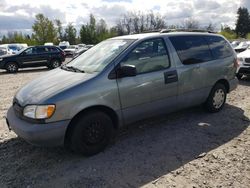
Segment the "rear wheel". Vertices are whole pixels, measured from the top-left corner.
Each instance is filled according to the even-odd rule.
[[[5,67],[7,72],[12,73],[16,73],[18,71],[18,67],[17,63],[13,62],[8,62],[10,63],[7,63]]]
[[[219,112],[224,106],[226,99],[227,93],[226,89],[224,85],[220,83],[219,83],[215,85],[211,91],[207,100],[205,104],[206,109],[210,112],[214,113],[215,112]]]
[[[91,111],[78,119],[73,126],[73,129],[70,136],[70,146],[73,151],[80,153],[86,156],[90,156],[98,153],[104,150],[111,140],[113,136],[113,123],[110,117],[104,113],[100,111]]]
[[[53,69],[54,69],[60,66],[61,64],[61,62],[59,60],[55,59],[51,61],[49,66],[48,67],[48,68]]]

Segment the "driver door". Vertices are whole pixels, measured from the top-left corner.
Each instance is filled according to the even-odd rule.
[[[172,110],[176,102],[178,83],[178,78],[176,70],[174,66],[171,66],[170,61],[169,55],[166,47],[165,42],[162,38],[157,38],[144,41],[136,47],[121,61],[120,66],[129,65],[135,66],[137,71],[137,75],[133,77],[125,77],[117,79],[118,88],[119,88],[120,99],[124,120],[126,124],[148,117],[167,112]]]

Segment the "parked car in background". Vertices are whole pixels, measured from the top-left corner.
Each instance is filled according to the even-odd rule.
[[[48,43],[44,43],[44,46],[51,46],[55,45],[51,42],[46,42]]]
[[[86,44],[78,44],[78,46],[77,44],[78,48],[82,48],[86,47]]]
[[[93,47],[95,45],[91,44],[89,44],[85,46],[87,49],[88,47],[88,49]]]
[[[77,45],[71,45],[69,46],[65,49],[64,50],[66,56],[73,56],[76,51],[77,51],[78,47]]]
[[[69,45],[70,47],[70,43],[67,41],[63,41],[59,43],[59,47],[63,50],[67,48]]]
[[[240,41],[232,41],[231,44],[232,47],[235,48],[240,44]]]
[[[18,91],[14,98],[12,107],[8,110],[6,123],[20,137],[33,144],[45,146],[53,146],[64,145],[84,155],[93,155],[104,150],[111,140],[118,129],[139,120],[193,106],[203,104],[207,111],[214,113],[223,109],[228,93],[236,88],[238,81],[235,75],[237,63],[236,55],[228,41],[220,35],[207,33],[189,32],[175,32],[167,33],[164,31],[152,33],[123,36],[103,41],[68,63],[55,70],[50,71],[39,78],[31,82]]]
[[[239,80],[242,79],[242,78],[244,75],[249,76],[250,74],[250,47],[248,47],[248,49],[238,54],[237,55],[238,60],[239,64],[239,66],[237,70],[236,75]]]
[[[29,47],[24,49],[20,51],[16,54],[11,56],[1,56],[0,59],[0,69],[6,69],[9,73],[13,73],[17,72],[19,68],[33,67],[46,66],[51,69],[59,67],[65,59],[65,55],[63,51],[59,48],[54,46],[35,46],[33,47]]]
[[[84,47],[80,48],[79,48],[75,51],[73,56],[74,58],[79,56],[85,52],[89,49],[95,45],[85,45]]]
[[[233,49],[238,53],[242,52],[246,50],[250,44],[250,41],[242,41],[244,42],[240,42],[240,44],[236,47]]]
[[[12,52],[7,46],[1,45],[0,48],[0,56],[7,55],[12,55],[13,53]]]

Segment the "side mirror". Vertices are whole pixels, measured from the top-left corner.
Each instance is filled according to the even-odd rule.
[[[117,72],[117,76],[118,78],[127,77],[132,77],[137,75],[137,71],[135,66],[133,65],[123,65],[125,66],[120,66],[122,67],[118,68]]]
[[[23,51],[21,55],[26,55],[28,54],[24,51],[24,53]]]

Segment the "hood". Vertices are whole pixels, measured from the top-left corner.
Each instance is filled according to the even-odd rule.
[[[1,55],[0,58],[2,59],[10,57],[14,57],[18,55],[16,54],[8,54],[4,55]]]
[[[250,49],[248,49],[238,54],[237,55],[238,58],[250,58]]]
[[[18,101],[21,106],[24,106],[28,104],[39,104],[41,103],[50,97],[51,97],[59,93],[64,90],[69,89],[69,88],[77,85],[78,84],[88,80],[96,75],[97,74],[93,74],[81,73],[67,71],[60,68],[57,68],[57,69],[50,71],[42,76],[32,81],[19,90],[15,97]]]

